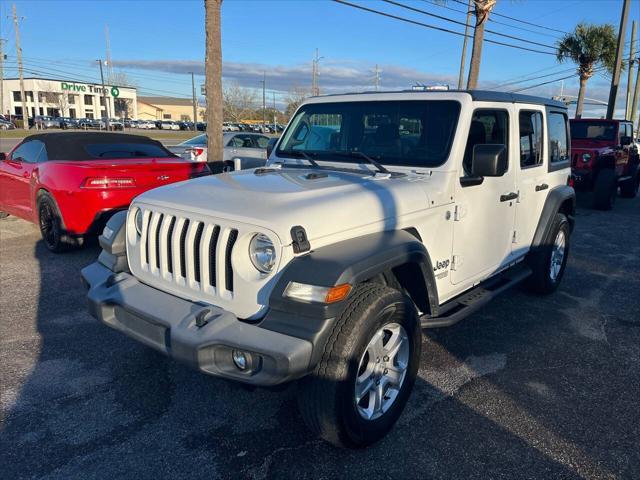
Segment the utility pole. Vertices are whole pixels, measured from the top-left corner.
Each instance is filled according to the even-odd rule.
[[[374,83],[376,92],[377,91],[379,90],[380,76],[380,72],[378,64],[376,64],[375,67],[375,76]]]
[[[107,83],[111,85],[114,81],[114,76],[112,64],[111,60],[110,43],[110,38],[109,29],[108,25],[105,25],[106,52],[106,59],[105,63],[107,67]]]
[[[23,129],[25,130],[29,130],[29,121],[28,123],[29,114],[27,110],[24,83],[22,59],[22,52],[20,44],[19,19],[18,19],[16,6],[14,3],[12,7],[15,34],[16,40],[16,50],[18,66],[19,80],[21,96]]]
[[[458,90],[462,90],[464,83],[464,77],[466,58],[466,53],[468,40],[469,36],[469,31],[472,12],[471,7],[472,0],[469,0],[465,28],[463,43],[461,58],[459,75],[458,84]]]
[[[626,26],[628,16],[630,0],[624,0],[621,18],[618,38],[618,42],[616,50],[616,58],[614,71],[612,77],[609,97],[606,116],[606,119],[613,119],[620,78],[622,59],[624,53],[624,49]]]
[[[313,60],[312,79],[312,89],[311,96],[319,96],[319,83],[318,79],[319,73],[319,67],[318,65],[320,60],[325,57],[320,57],[319,54],[317,47],[315,51],[315,56]]]
[[[275,92],[272,92],[273,108],[273,124],[274,130],[273,130],[277,135],[277,130],[276,126],[277,120],[277,113],[275,99]]]
[[[192,90],[193,112],[193,131],[195,132],[197,129],[197,102],[195,85],[194,72],[189,72],[191,73],[192,85]]]
[[[632,127],[637,133],[640,127],[636,122],[638,117],[638,109],[640,102],[640,59],[636,59],[637,66],[636,79],[635,90],[633,98],[631,113],[631,117]]]
[[[266,124],[265,122],[266,108],[266,99],[265,95],[266,79],[266,72],[263,72],[263,79],[261,80],[262,86],[262,121],[263,131]]]
[[[3,83],[4,79],[3,76],[3,64],[4,58],[3,47],[3,43],[7,40],[0,38],[0,115],[4,115],[4,104],[3,87]]]
[[[105,122],[105,127],[107,131],[110,129],[109,124],[109,119],[110,115],[108,105],[108,100],[106,94],[106,89],[104,80],[103,69],[103,64],[101,58],[95,61],[98,62],[100,67],[100,72],[102,87],[102,95],[105,106],[106,117]]]
[[[630,120],[631,116],[633,97],[634,71],[633,66],[636,59],[636,48],[635,48],[637,29],[637,24],[635,20],[632,23],[632,28],[630,50],[628,68],[627,95],[626,99],[625,118]]]

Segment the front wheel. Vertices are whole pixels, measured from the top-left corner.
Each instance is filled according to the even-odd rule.
[[[595,209],[604,210],[611,210],[615,202],[617,194],[617,183],[614,170],[607,168],[601,170],[597,175],[594,186],[594,192],[593,205]]]
[[[557,213],[553,219],[553,223],[549,232],[542,245],[535,251],[529,254],[528,261],[533,273],[527,280],[527,286],[529,290],[539,294],[549,294],[554,292],[558,287],[561,281],[565,271],[569,253],[571,229],[567,217],[562,213]]]
[[[636,172],[620,186],[620,193],[623,198],[634,198],[637,196],[640,186],[640,171],[636,170]]]
[[[352,294],[344,311],[337,319],[322,356],[314,371],[300,382],[299,406],[306,424],[315,433],[325,440],[339,447],[359,448],[369,445],[384,437],[393,426],[403,411],[416,379],[420,359],[421,345],[421,332],[415,308],[410,300],[399,291],[373,283],[358,285]]]

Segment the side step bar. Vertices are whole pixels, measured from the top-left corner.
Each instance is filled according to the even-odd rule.
[[[525,279],[533,273],[528,266],[521,264],[489,279],[468,291],[440,306],[438,316],[423,315],[420,318],[422,328],[429,328],[448,327],[458,322],[478,310],[489,302],[499,294]]]

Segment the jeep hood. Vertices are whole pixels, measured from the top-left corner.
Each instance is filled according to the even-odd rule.
[[[295,168],[256,174],[252,169],[206,177],[172,184],[148,191],[136,198],[135,202],[184,211],[246,224],[260,226],[276,233],[284,246],[291,243],[290,231],[293,226],[300,225],[304,227],[310,240],[382,221],[384,229],[394,229],[398,217],[426,209],[430,205],[423,185],[430,179],[419,179],[409,176],[390,178],[354,173]]]

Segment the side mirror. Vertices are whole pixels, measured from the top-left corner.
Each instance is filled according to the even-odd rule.
[[[276,144],[278,139],[276,138],[271,138],[268,142],[266,149],[266,153],[268,159],[269,158]]]
[[[631,144],[632,143],[631,139],[632,140],[630,136],[621,136],[620,142],[621,146],[626,146]]]
[[[7,159],[6,153],[2,152],[0,152],[0,161],[3,161]]]
[[[507,152],[504,144],[479,144],[474,146],[472,160],[472,176],[477,177],[499,177],[504,175],[507,170]]]

